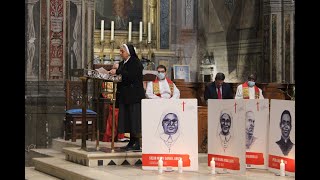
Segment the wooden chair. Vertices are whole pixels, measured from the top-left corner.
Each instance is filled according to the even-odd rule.
[[[81,139],[82,135],[82,82],[80,81],[73,81],[67,80],[66,83],[66,108],[65,131],[65,140],[71,139],[73,143],[74,141],[75,143],[76,139]],[[96,140],[96,131],[97,117],[97,113],[89,109],[87,109],[86,116],[87,127],[86,132],[86,138],[87,140],[90,135],[92,141]]]

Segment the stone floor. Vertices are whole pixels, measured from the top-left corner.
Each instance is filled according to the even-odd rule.
[[[247,169],[246,173],[242,175],[228,174],[221,174],[211,175],[209,169],[207,165],[206,160],[207,155],[203,153],[199,153],[199,171],[195,172],[187,172],[185,171],[181,174],[176,171],[166,172],[166,171],[160,174],[156,171],[152,171],[142,170],[141,165],[114,165],[93,167],[89,167],[65,161],[62,151],[58,150],[63,146],[81,146],[81,140],[77,140],[77,142],[64,142],[64,140],[58,139],[54,144],[51,150],[47,149],[43,150],[49,157],[54,157],[50,160],[52,160],[54,165],[57,166],[64,164],[65,169],[64,174],[71,169],[70,174],[78,173],[79,175],[77,179],[110,179],[129,180],[137,179],[141,180],[158,179],[166,180],[167,179],[187,179],[194,180],[199,179],[203,180],[203,179],[244,180],[258,179],[259,180],[274,180],[295,179],[295,177],[281,177],[274,174],[266,170]],[[26,167],[25,178],[32,180],[43,180],[58,179],[55,177],[36,170],[32,167]],[[94,142],[88,141],[87,146],[94,146]],[[104,145],[108,146],[111,144],[105,143],[101,143],[100,145],[104,146]],[[63,179],[75,179],[74,177],[72,178],[67,176]],[[121,146],[126,144],[118,144],[117,142],[116,146]],[[53,167],[51,171],[57,171]],[[38,151],[42,151],[39,148]]]

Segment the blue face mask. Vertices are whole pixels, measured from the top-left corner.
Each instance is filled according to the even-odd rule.
[[[255,82],[253,81],[248,81],[248,85],[249,87],[253,87],[255,84]]]
[[[158,75],[157,75],[160,80],[164,79],[165,78],[165,74],[163,73],[158,73]]]

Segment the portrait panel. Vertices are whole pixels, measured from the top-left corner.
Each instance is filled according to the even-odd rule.
[[[267,169],[268,160],[268,156],[267,152],[268,148],[268,142],[269,120],[269,99],[248,99],[245,104],[246,108],[245,116],[244,117],[245,121],[246,153],[246,160],[247,168]]]
[[[270,106],[270,117],[269,140],[269,158],[268,169],[273,172],[279,173],[281,158],[285,164],[286,175],[295,176],[295,101],[289,100],[281,100],[271,99]]]
[[[245,107],[244,100],[224,99],[208,99],[208,108],[211,111],[208,111],[208,167],[213,156],[215,158],[216,164],[217,172],[222,173],[245,173],[245,131],[244,133],[245,125],[244,117],[245,111]]]
[[[142,103],[142,168],[145,170],[157,170],[158,168],[157,163],[160,157],[163,157],[164,167],[169,167],[177,171],[178,160],[181,157],[183,161],[183,169],[186,171],[198,171],[198,135],[197,124],[198,120],[197,111],[197,99],[143,99]]]

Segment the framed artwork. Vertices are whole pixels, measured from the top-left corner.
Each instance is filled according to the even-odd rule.
[[[190,82],[190,66],[188,65],[173,65],[173,71],[174,79],[184,79],[186,83],[187,82]]]
[[[111,21],[114,21],[115,24],[114,27],[115,30],[128,30],[128,26],[129,22],[132,22],[132,31],[139,31],[139,22],[142,21],[143,17],[144,1],[146,0],[96,0],[95,15],[95,29],[100,29],[101,25],[101,20],[104,20],[105,24],[104,27],[107,31],[111,28]]]

